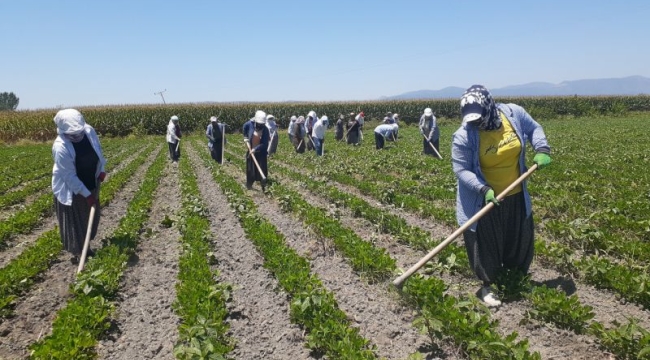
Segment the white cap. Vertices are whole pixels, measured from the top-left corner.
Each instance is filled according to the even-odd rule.
[[[214,122],[218,120],[218,118],[214,116],[213,115],[210,119],[211,122]]]
[[[424,111],[424,115],[427,116],[432,116],[433,114],[433,112],[431,108],[426,108]]]
[[[57,127],[60,134],[75,134],[81,132],[84,128],[85,124],[85,120],[82,114],[78,110],[74,109],[65,109],[57,112],[54,118],[54,121]]]
[[[395,113],[393,116],[393,118],[398,118],[399,116],[399,114]]]
[[[269,121],[273,120],[274,122],[275,118],[273,115],[270,114],[266,116],[266,120]]]
[[[294,114],[292,117],[291,115],[290,121],[296,121],[297,119],[297,118]]]
[[[255,112],[254,122],[260,124],[265,124],[266,122],[266,113],[263,111],[259,110]]]
[[[327,122],[329,120],[327,116],[325,115],[324,115],[319,119],[323,122]]]
[[[177,121],[179,120],[178,116],[175,115],[171,117],[170,120],[173,121]]]
[[[313,110],[309,112],[307,116],[307,117],[311,117],[315,118],[316,116],[315,110],[314,112]]]

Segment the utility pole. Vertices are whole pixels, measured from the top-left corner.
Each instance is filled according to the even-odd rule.
[[[162,99],[164,105],[165,104],[166,104],[163,94],[163,93],[167,91],[165,90],[167,89],[163,90],[159,92],[154,92],[154,95],[160,95]]]

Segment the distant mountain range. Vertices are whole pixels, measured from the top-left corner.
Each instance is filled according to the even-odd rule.
[[[498,88],[489,88],[489,84],[482,84],[487,86],[493,96],[556,96],[579,95],[627,95],[650,94],[650,79],[642,76],[632,76],[621,78],[592,79],[569,81],[565,81],[559,84],[555,84],[544,82],[535,82]],[[385,97],[380,98],[384,100],[418,99],[439,98],[459,98],[463,93],[466,88],[456,87],[447,87],[439,90],[422,90],[409,92],[398,95]]]

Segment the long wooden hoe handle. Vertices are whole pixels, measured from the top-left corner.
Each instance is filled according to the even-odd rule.
[[[428,139],[423,133],[422,135],[427,141],[427,142],[431,147],[439,158],[442,159],[442,157],[441,155],[435,147]]]
[[[314,142],[312,138],[313,137],[308,134],[307,136],[310,140],[314,148],[316,147]]]
[[[349,131],[351,128],[346,130],[344,135],[343,138],[342,138],[338,141],[343,141],[344,137],[347,141],[347,138]]]
[[[463,225],[446,238],[444,241],[439,244],[425,256],[403,274],[393,281],[393,285],[399,288],[405,280],[422,267],[427,262],[436,255],[449,244],[494,207],[494,204],[491,202],[486,205]],[[500,201],[511,191],[533,173],[538,168],[537,164],[532,165],[528,171],[524,173],[512,183],[502,192],[497,196],[497,200]]]
[[[91,237],[93,224],[96,211],[96,204],[93,204],[90,210],[89,220],[86,235],[82,252],[77,271],[78,274],[83,270],[85,263],[86,258],[89,247],[90,237]]]
[[[262,171],[262,170],[257,160],[254,155],[249,143],[245,141],[246,144],[253,161],[257,168],[262,178],[262,179],[266,180],[266,177]]]
[[[225,142],[225,124],[222,128],[222,145],[221,158],[221,162],[222,166],[225,162],[224,160]]]

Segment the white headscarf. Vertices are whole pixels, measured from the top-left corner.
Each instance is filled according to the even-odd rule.
[[[78,110],[74,109],[66,109],[58,111],[54,118],[54,122],[57,127],[57,133],[63,135],[79,135],[84,129],[86,123],[84,117]]]

